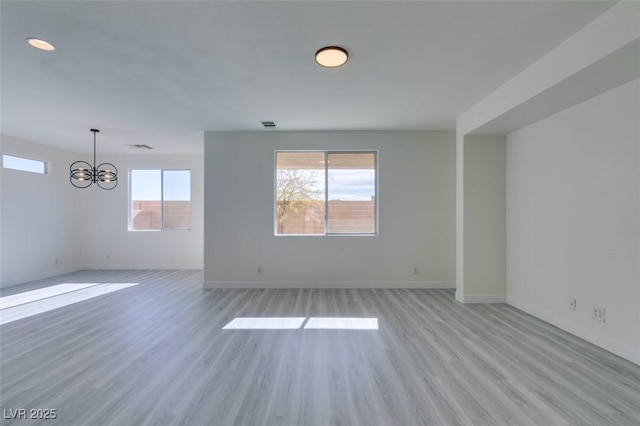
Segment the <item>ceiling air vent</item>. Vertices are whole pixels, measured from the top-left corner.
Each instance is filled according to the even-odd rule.
[[[136,149],[144,149],[149,150],[154,149],[154,148],[145,144],[134,144],[130,146]]]
[[[275,122],[271,121],[261,121],[263,127],[268,128],[275,128],[276,126]]]

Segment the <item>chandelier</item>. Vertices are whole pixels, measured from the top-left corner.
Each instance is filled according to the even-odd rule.
[[[95,182],[101,189],[110,190],[117,186],[117,169],[112,163],[103,163],[95,167],[84,161],[76,161],[70,165],[70,181],[72,185],[78,188],[86,188]],[[90,129],[93,133],[94,145],[94,166],[96,163],[96,134],[100,131],[97,129]]]

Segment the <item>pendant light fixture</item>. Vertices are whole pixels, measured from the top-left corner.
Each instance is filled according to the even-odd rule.
[[[70,165],[70,181],[72,185],[78,188],[86,188],[95,182],[101,189],[110,190],[117,186],[117,169],[112,163],[103,163],[95,167],[84,161],[76,161]],[[97,129],[90,129],[93,133],[94,145],[94,166],[96,163],[96,134],[100,131]]]

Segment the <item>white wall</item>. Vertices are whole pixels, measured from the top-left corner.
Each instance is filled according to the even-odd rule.
[[[463,302],[502,303],[506,302],[506,238],[505,234],[506,206],[506,136],[467,135],[463,137],[462,154],[462,164],[458,164],[458,178],[464,181],[462,192],[463,216],[458,225],[458,250],[462,250],[462,256],[458,258],[458,269],[463,271],[458,275],[456,299]]]
[[[109,156],[101,159],[114,163],[119,169],[119,186],[110,192],[93,186],[85,189],[74,188],[69,181],[69,165],[78,159],[92,160],[81,155],[2,135],[2,152],[49,161],[50,174],[41,175],[2,169],[1,216],[1,236],[3,248],[1,262],[1,286],[9,286],[81,269],[202,269],[203,251],[203,156],[173,156],[151,155]],[[192,229],[188,231],[162,231],[128,232],[128,170],[132,168],[187,168],[192,170]]]
[[[345,287],[452,287],[455,276],[455,133],[447,132],[209,132],[205,133],[205,287]],[[274,151],[288,149],[379,149],[379,236],[274,236]],[[257,275],[257,266],[263,266],[263,275]],[[413,267],[419,267],[419,275],[412,275]]]
[[[55,275],[78,269],[82,263],[81,250],[81,205],[81,197],[77,190],[71,186],[68,179],[69,165],[74,159],[74,154],[8,136],[2,135],[2,153],[49,161],[49,173],[44,175],[5,169],[1,170],[2,175],[1,234],[3,248],[2,255],[2,269],[0,285],[6,286]]]
[[[640,182],[639,82],[635,80],[508,135],[507,142],[507,259],[508,303],[631,360],[640,363]],[[606,308],[606,323],[601,323],[590,318],[593,304]],[[570,311],[569,298],[577,298],[577,311]]]
[[[3,257],[2,252],[2,240],[1,236],[2,224],[2,206],[3,202],[2,197],[3,190],[2,192],[3,184],[2,186],[3,169],[0,163],[0,287],[1,288],[3,284],[3,272],[2,261]],[[0,155],[3,151],[3,141],[4,137],[0,134]],[[0,158],[0,162],[2,161]]]
[[[83,263],[86,268],[95,269],[202,269],[203,249],[203,183],[204,173],[202,156],[192,155],[173,155],[169,156],[157,155],[140,155],[122,156],[110,155],[104,157],[104,161],[112,162],[118,167],[119,179],[119,186],[111,191],[107,191],[90,188],[82,190],[83,194]],[[128,171],[135,168],[146,169],[191,169],[191,178],[192,182],[191,223],[192,227],[190,231],[177,230],[173,231],[128,231]]]

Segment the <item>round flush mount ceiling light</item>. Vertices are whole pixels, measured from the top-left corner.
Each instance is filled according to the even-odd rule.
[[[51,51],[55,50],[55,49],[54,45],[44,40],[32,37],[26,39],[29,45],[30,45],[35,48],[46,51]]]
[[[340,47],[334,46],[328,46],[320,49],[316,52],[315,59],[317,63],[321,66],[329,68],[335,68],[340,66],[347,62],[348,58],[348,54],[346,50]]]

